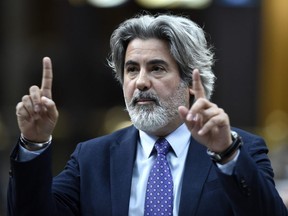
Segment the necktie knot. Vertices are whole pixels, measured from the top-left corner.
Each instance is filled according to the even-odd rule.
[[[170,146],[169,142],[164,138],[160,138],[156,141],[155,146],[155,148],[158,154],[162,154],[166,156],[167,153],[169,152]]]

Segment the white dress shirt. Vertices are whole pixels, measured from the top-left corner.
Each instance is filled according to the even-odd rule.
[[[146,187],[150,171],[152,167],[157,156],[156,154],[151,154],[155,143],[158,138],[159,137],[151,136],[142,131],[139,131],[140,139],[137,145],[137,153],[133,171],[130,200],[129,209],[129,216],[139,216],[144,215],[144,208],[146,191]],[[166,137],[165,138],[170,144],[173,150],[167,154],[167,158],[173,178],[174,188],[174,203],[173,214],[174,216],[178,215],[183,176],[183,172],[189,145],[190,141],[191,134],[187,128],[185,124],[183,124],[173,132]]]

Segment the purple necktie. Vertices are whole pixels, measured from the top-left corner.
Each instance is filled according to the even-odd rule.
[[[158,215],[156,216],[164,215],[166,216],[173,215],[173,180],[169,166],[168,161],[167,163],[166,155],[170,149],[170,145],[166,139],[162,138],[155,142],[155,147],[157,151],[157,157],[153,166],[150,172],[147,185],[145,203],[145,209],[144,216]]]

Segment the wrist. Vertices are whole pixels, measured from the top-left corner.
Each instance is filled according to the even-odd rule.
[[[223,165],[230,162],[231,161],[235,158],[238,153],[239,149],[240,148],[236,149],[234,153],[232,153],[232,155],[226,158],[225,158],[222,160],[216,163],[222,164],[220,165]]]
[[[52,139],[52,138],[51,134],[48,140],[49,141],[43,142],[34,142],[29,140],[24,137],[22,133],[21,132],[20,139],[20,144],[26,149],[30,151],[35,151],[40,150],[46,148],[50,143],[51,145]]]
[[[214,161],[221,164],[226,163],[235,157],[237,150],[241,147],[242,143],[243,145],[241,137],[235,132],[233,131],[231,131],[232,143],[227,149],[221,152],[214,152],[209,149],[207,149],[207,153],[213,161]]]

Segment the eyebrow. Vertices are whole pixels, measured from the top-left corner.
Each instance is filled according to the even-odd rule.
[[[124,66],[125,68],[130,65],[138,65],[138,63],[132,60],[128,60],[125,64]]]
[[[168,63],[165,61],[161,59],[153,59],[148,62],[149,65],[160,64],[165,66],[168,67]]]
[[[147,64],[149,65],[160,64],[165,66],[168,67],[168,63],[165,61],[161,59],[153,59],[149,61],[148,62]],[[130,65],[139,65],[138,63],[132,60],[128,60],[125,64],[124,66],[126,67]]]

